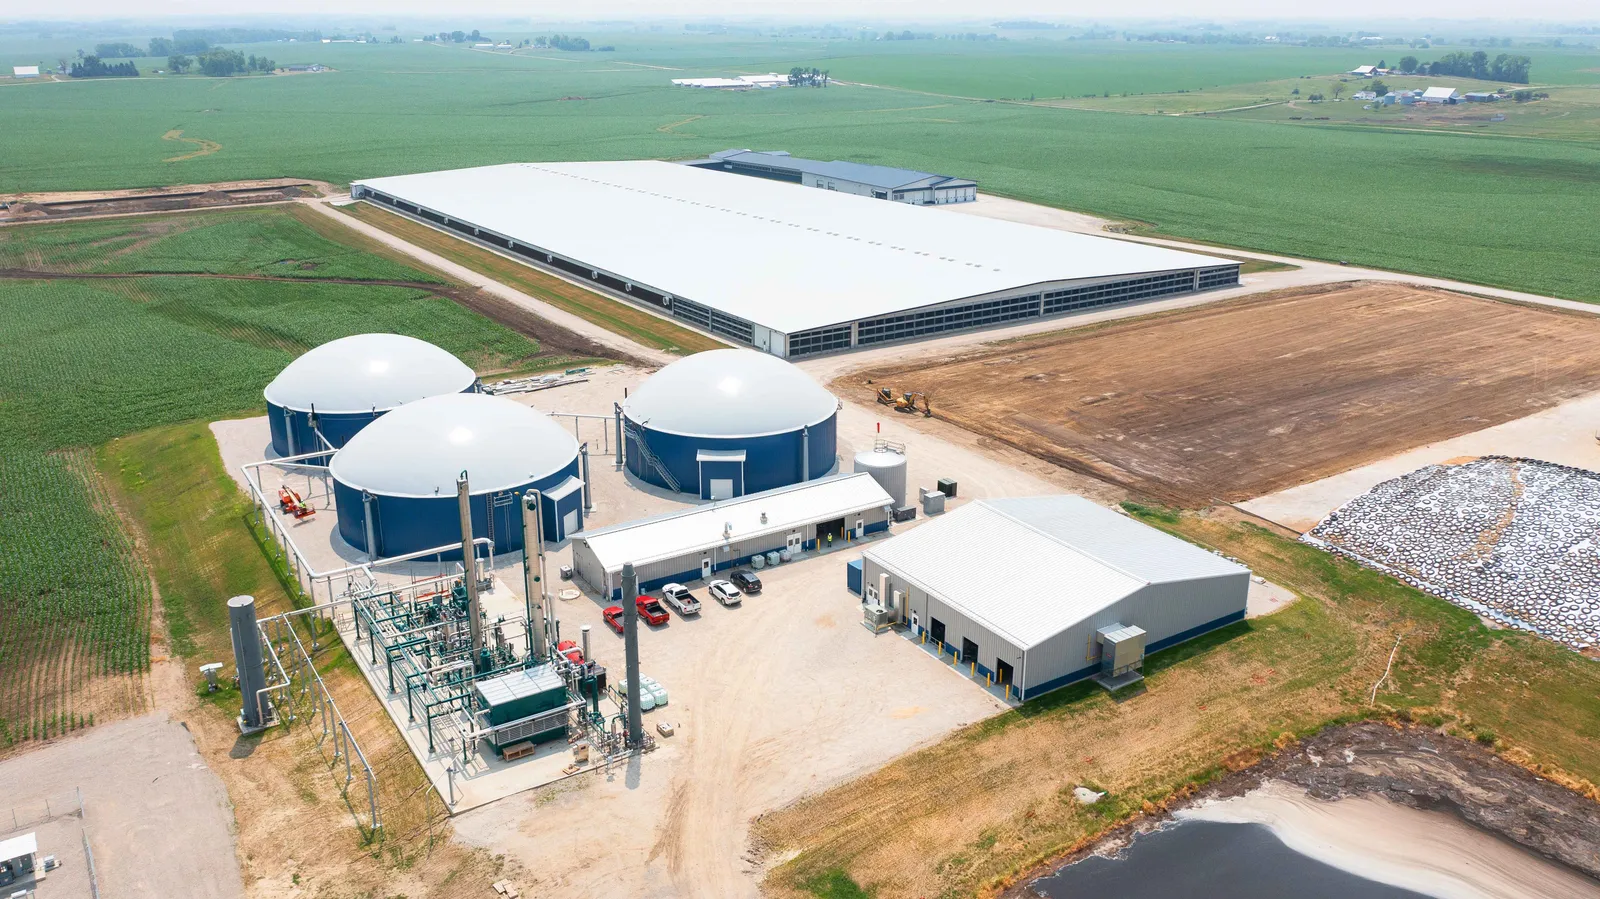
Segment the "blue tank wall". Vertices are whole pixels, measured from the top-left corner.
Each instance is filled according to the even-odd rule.
[[[641,425],[651,451],[671,472],[684,493],[701,493],[698,454],[701,450],[745,451],[743,495],[794,484],[802,480],[800,460],[803,442],[801,430],[768,436],[727,438],[689,437],[656,431]],[[837,428],[835,415],[809,428],[809,479],[825,476],[835,465]],[[624,463],[630,473],[651,484],[666,488],[668,484],[643,463],[642,456],[629,445]]]
[[[372,495],[373,521],[378,557],[391,557],[449,544],[458,544],[461,538],[457,497],[453,494],[425,498]],[[522,550],[524,544],[520,495],[529,489],[548,490],[579,474],[579,463],[576,457],[564,470],[552,475],[493,495],[501,498],[509,492],[520,498],[494,507],[495,554]],[[334,488],[340,536],[350,545],[366,553],[365,514],[361,491],[335,479]],[[545,498],[542,509],[546,538],[552,543],[571,535],[559,532],[561,517],[577,509],[579,531],[583,525],[581,489],[557,502]],[[470,498],[474,537],[488,537],[490,494],[476,494]],[[460,560],[460,549],[440,554],[443,559]]]
[[[286,417],[284,407],[268,401],[267,405],[272,449],[279,456],[308,453],[322,447],[309,423],[309,412],[290,409]],[[375,410],[364,412],[336,414],[317,412],[318,426],[322,433],[335,448],[339,448],[364,427],[383,415],[386,410]],[[475,384],[462,392],[467,393],[477,392],[479,386]],[[289,436],[293,432],[295,453],[291,453]]]
[[[288,409],[287,416],[284,408],[268,402],[268,413],[273,451],[280,457],[311,452],[322,448],[309,422],[309,412]],[[336,448],[341,447],[360,430],[382,415],[382,411],[348,414],[317,414],[318,426],[323,434]],[[289,436],[292,430],[294,438],[292,451]]]

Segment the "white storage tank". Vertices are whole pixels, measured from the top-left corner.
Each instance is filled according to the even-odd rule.
[[[897,510],[905,505],[907,477],[906,456],[901,452],[888,447],[879,446],[873,449],[858,453],[854,458],[854,472],[866,472],[871,474],[874,479],[894,500],[894,506]]]

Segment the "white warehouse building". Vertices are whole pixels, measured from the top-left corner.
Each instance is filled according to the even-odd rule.
[[[1251,573],[1243,566],[1075,495],[976,500],[863,552],[863,601],[887,607],[891,617],[909,625],[911,634],[976,667],[978,674],[1012,686],[1024,700],[1087,677],[1124,675],[1137,669],[1144,656],[1244,618]]]
[[[534,265],[552,269],[713,334],[782,357],[797,357],[1011,324],[1094,308],[1238,285],[1239,262],[1181,251],[971,215],[961,215],[829,190],[657,161],[503,164],[499,165],[356,181],[351,194],[449,230]]]
[[[892,499],[868,472],[837,475],[581,533],[572,540],[573,573],[580,582],[603,597],[620,598],[622,565],[633,563],[642,593],[668,583],[710,578],[715,574],[749,562],[752,557],[775,551],[805,552],[832,544],[836,548],[888,529]]]

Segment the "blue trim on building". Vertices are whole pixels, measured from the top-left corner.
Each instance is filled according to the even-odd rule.
[[[744,451],[746,455],[737,497],[802,482],[801,457],[804,439],[800,430],[757,437],[716,438],[712,437],[688,437],[655,430],[635,421],[634,426],[643,434],[651,452],[671,473],[682,492],[701,493],[701,464],[697,455],[702,451]],[[834,468],[837,452],[837,424],[835,415],[809,428],[809,479],[818,479]],[[637,478],[656,486],[670,489],[663,478],[643,463],[642,455],[629,446],[625,461],[626,469]]]
[[[1146,656],[1244,619],[1246,613],[1243,608],[1238,611],[1218,618],[1148,645],[1146,649]],[[1025,689],[1019,688],[1019,695],[1025,701],[1055,690],[1098,673],[1101,667],[1098,663],[1077,670],[1039,685]]]
[[[1146,647],[1147,655],[1181,643],[1210,631],[1245,619],[1246,613],[1245,608],[1235,612],[1151,644]]]
[[[379,557],[392,557],[444,545],[459,544],[461,537],[458,501],[454,494],[435,497],[404,497],[373,494],[373,524]],[[528,489],[548,490],[579,474],[579,463],[576,457],[564,469],[550,475],[507,490],[473,495],[470,500],[474,537],[489,537],[491,509],[493,513],[494,553],[520,551],[524,545],[520,496]],[[340,536],[351,546],[366,553],[364,504],[361,490],[334,479],[334,490]],[[576,509],[580,531],[583,523],[582,491],[575,491],[558,501],[546,499],[541,503],[545,535],[553,543],[572,535],[561,533],[561,518]],[[446,560],[460,560],[461,552],[457,550],[440,554]]]

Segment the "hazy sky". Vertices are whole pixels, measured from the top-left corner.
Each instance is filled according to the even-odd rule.
[[[1398,16],[1410,20],[1438,18],[1600,19],[1595,0],[1524,0],[1508,5],[1502,0],[1413,0],[1398,7],[1376,7],[1366,16],[1360,7],[1284,5],[1280,0],[1122,0],[1111,4],[1081,0],[780,0],[463,0],[442,5],[436,0],[56,0],[45,5],[0,3],[0,18],[118,18],[160,16],[322,16],[344,13],[450,20],[475,14],[573,21],[617,17],[651,18],[780,16],[787,19],[906,20],[960,18],[981,21],[1022,14],[1043,19],[1131,17],[1300,18],[1364,20],[1369,28]]]

